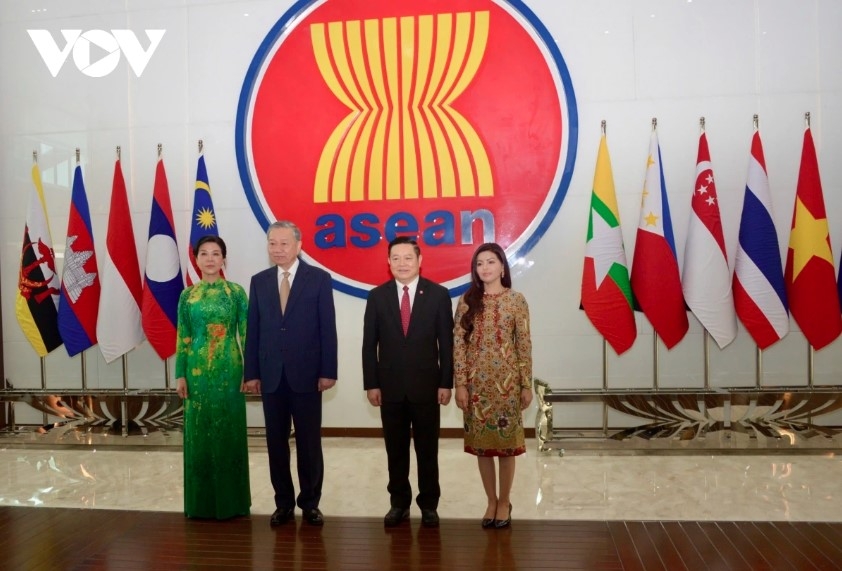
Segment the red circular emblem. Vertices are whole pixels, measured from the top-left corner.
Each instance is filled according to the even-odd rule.
[[[559,208],[572,173],[576,147],[576,108],[570,79],[558,49],[538,19],[520,2],[483,0],[372,0],[362,3],[351,0],[300,1],[279,20],[258,50],[243,86],[237,120],[237,151],[241,177],[254,213],[265,228],[272,220],[290,219],[302,228],[305,259],[332,272],[338,290],[360,296],[389,277],[385,244],[396,235],[415,235],[423,251],[423,275],[459,293],[470,279],[469,261],[478,244],[492,240],[500,244],[511,258],[523,254],[537,242]]]

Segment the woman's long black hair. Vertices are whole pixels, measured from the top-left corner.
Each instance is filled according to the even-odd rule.
[[[465,332],[464,339],[467,344],[474,329],[474,323],[476,316],[482,313],[483,306],[484,284],[479,278],[476,266],[478,256],[484,252],[492,252],[502,264],[504,269],[501,281],[504,288],[511,288],[511,274],[504,250],[496,243],[483,243],[475,252],[471,261],[471,284],[464,296],[464,300],[468,307],[467,311],[462,315],[460,323]]]

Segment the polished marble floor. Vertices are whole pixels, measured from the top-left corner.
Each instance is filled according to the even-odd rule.
[[[591,453],[568,452],[565,456],[537,452],[533,441],[527,454],[518,458],[512,501],[514,518],[532,519],[595,520],[842,521],[842,457],[833,453],[752,455],[602,455]],[[182,510],[182,456],[178,447],[95,447],[63,448],[5,446],[0,442],[0,505],[172,511]],[[326,516],[380,516],[388,509],[386,461],[382,441],[372,438],[328,438],[324,439],[326,472],[321,507]],[[442,498],[438,511],[443,518],[480,518],[486,504],[474,458],[462,452],[459,439],[442,439],[440,454]],[[274,509],[265,447],[258,441],[250,447],[252,513],[269,515]]]

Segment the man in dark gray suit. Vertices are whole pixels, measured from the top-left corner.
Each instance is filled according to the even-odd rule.
[[[293,222],[283,221],[270,224],[267,234],[269,256],[274,266],[251,277],[248,318],[244,357],[245,391],[262,395],[271,481],[275,492],[276,509],[269,522],[273,527],[294,520],[295,503],[302,509],[304,522],[320,527],[325,521],[319,508],[324,472],[321,442],[322,392],[334,386],[337,378],[337,334],[331,275],[323,270],[309,265],[298,258],[301,248],[301,232]],[[296,452],[300,490],[296,499],[290,468],[290,446],[291,421],[295,427]]]
[[[391,507],[384,519],[385,527],[395,527],[409,517],[409,509],[412,502],[412,489],[409,480],[411,433],[415,442],[419,491],[416,502],[422,513],[422,526],[433,527],[440,525],[437,510],[440,494],[438,463],[438,444],[440,425],[440,406],[449,404],[453,382],[453,326],[452,307],[447,289],[420,276],[421,254],[416,241],[407,237],[397,237],[389,243],[388,264],[395,278],[369,291],[364,319],[364,333],[362,351],[364,385],[369,402],[380,409],[388,461],[389,477],[388,489]]]

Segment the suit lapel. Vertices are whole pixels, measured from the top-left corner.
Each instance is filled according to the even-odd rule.
[[[424,279],[419,277],[419,280],[416,288],[415,295],[413,300],[408,334],[412,331],[414,323],[416,325],[417,320],[420,320],[424,314],[426,305],[429,298],[425,291],[427,283]]]

